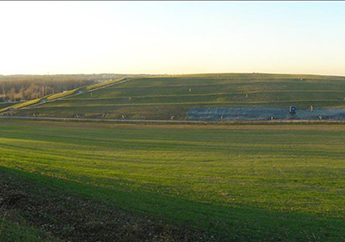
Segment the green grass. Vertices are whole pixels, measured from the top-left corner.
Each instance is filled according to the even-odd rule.
[[[274,107],[287,108],[292,104],[301,109],[307,109],[312,105],[314,109],[321,108],[345,107],[345,77],[302,75],[245,74],[210,74],[208,75],[197,75],[136,78],[128,82],[57,101],[32,108],[21,109],[16,115],[33,115],[57,117],[73,117],[80,116],[90,118],[161,119],[175,119],[184,120],[190,107],[224,107],[239,106]]]
[[[4,108],[0,109],[0,113],[3,112],[9,111],[10,109],[15,110],[31,106],[32,105],[36,104],[40,102],[46,98],[36,98],[38,99],[29,100],[31,101],[22,102],[12,105],[8,105]]]
[[[59,98],[65,97],[76,93],[77,92],[79,88],[78,88],[76,89],[75,89],[67,91],[60,93],[53,94],[47,97],[47,100],[53,100]]]
[[[36,228],[28,226],[23,218],[18,217],[18,215],[14,216],[11,212],[5,213],[0,210],[0,241],[5,242],[29,242],[27,241],[34,242],[49,242],[58,241]],[[12,217],[9,219],[6,217]]]
[[[80,90],[80,92],[89,91],[94,89],[103,87],[109,85],[111,85],[115,83],[123,80],[125,78],[120,78],[111,81],[107,81],[90,85],[82,87],[77,88],[69,91],[66,91],[62,93],[58,93],[47,96],[47,100],[51,101],[56,99],[61,98],[67,97],[74,94],[78,93]]]
[[[90,91],[90,90],[110,85],[123,80],[125,78],[121,78],[113,80],[112,80],[86,86],[81,87],[67,91],[59,93],[53,94],[43,97],[28,101],[19,103],[18,104],[12,105],[0,104],[0,112],[4,112],[9,110],[10,107],[14,110],[18,110],[24,108],[30,107],[32,105],[40,103],[42,101],[51,101],[62,98],[65,98],[71,95],[75,94],[79,92]]]
[[[12,103],[0,103],[0,110],[12,105]]]
[[[103,82],[87,86],[85,89],[88,91],[91,90],[98,88],[104,87],[108,85],[112,85],[113,84],[121,81],[125,79],[126,78],[119,78],[121,79],[116,79],[111,81]]]
[[[14,109],[19,109],[25,107],[35,104],[36,104],[43,100],[43,98],[39,98],[25,102],[21,102],[23,103],[16,104],[12,106],[10,107]]]
[[[61,192],[68,190],[82,197],[87,197],[108,202],[126,210],[148,214],[176,224],[184,224],[192,228],[205,230],[235,241],[276,241],[280,239],[284,241],[344,241],[345,213],[345,152],[343,148],[345,144],[345,127],[340,125],[267,125],[217,126],[149,125],[129,125],[9,121],[1,120],[0,125],[0,166],[27,177],[44,187],[52,183],[61,188]]]

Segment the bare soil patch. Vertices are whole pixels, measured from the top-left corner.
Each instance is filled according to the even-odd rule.
[[[39,186],[22,179],[15,175],[0,171],[0,209],[9,214],[12,213],[19,214],[29,225],[54,236],[59,240],[66,241],[164,241],[168,242],[177,241],[218,241],[220,240],[211,235],[201,231],[197,232],[185,227],[167,224],[166,222],[153,219],[147,216],[139,215],[126,211],[121,210],[108,204],[78,197],[71,195],[62,194],[55,188]]]

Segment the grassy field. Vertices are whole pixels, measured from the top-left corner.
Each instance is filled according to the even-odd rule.
[[[10,219],[6,218],[9,215],[0,211],[0,241],[5,242],[15,241],[16,242],[22,241],[39,242],[49,242],[58,241],[41,231],[35,228],[26,225],[26,221],[19,217],[14,217],[10,212]]]
[[[125,79],[126,78],[118,78],[118,79],[107,81],[102,82],[85,86],[83,86],[70,90],[59,93],[57,93],[46,96],[28,101],[21,102],[17,104],[13,105],[4,104],[0,105],[0,113],[8,111],[10,107],[13,110],[18,110],[24,108],[31,108],[35,105],[40,103],[44,103],[48,101],[54,101],[58,99],[65,98],[69,96],[72,96],[80,92],[80,93],[92,90],[93,89],[97,89],[101,88],[105,86],[111,85],[117,82],[119,82]]]
[[[0,103],[0,110],[9,106],[14,105],[11,103]]]
[[[292,104],[302,109],[307,109],[312,105],[314,109],[321,108],[345,107],[345,77],[339,77],[300,75],[247,74],[210,74],[208,75],[171,76],[140,78],[136,78],[128,82],[91,92],[85,92],[84,94],[34,107],[29,107],[16,112],[17,115],[61,117],[112,118],[121,119],[157,119],[162,120],[173,119],[184,120],[190,107],[222,107],[241,106],[274,107],[288,108]]]
[[[0,171],[13,174],[27,179],[43,188],[54,186],[61,194],[67,191],[75,196],[116,206],[125,211],[130,211],[141,216],[149,216],[177,226],[186,227],[193,231],[204,231],[229,241],[345,241],[345,149],[345,125],[235,125],[231,126],[145,125],[129,125],[53,122],[14,121],[0,120]]]

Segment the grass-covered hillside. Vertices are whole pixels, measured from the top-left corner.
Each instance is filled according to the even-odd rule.
[[[13,103],[7,102],[1,102],[0,105],[0,110],[9,106],[13,105]]]
[[[16,240],[22,233],[28,238],[51,235],[63,241],[203,241],[290,241],[323,241],[345,242],[345,125],[203,125],[126,125],[99,123],[83,123],[0,120],[0,223],[5,218],[0,241],[42,241],[30,239]]]
[[[34,107],[27,107],[15,112],[15,115],[24,116],[39,116],[62,117],[133,119],[152,119],[165,120],[169,119],[180,120],[184,119],[190,107],[206,107],[210,106],[219,107],[244,106],[288,108],[292,104],[301,109],[308,109],[311,105],[315,108],[329,108],[345,106],[345,77],[338,77],[303,75],[248,74],[209,74],[207,75],[172,76],[140,78],[135,78],[127,82],[94,91],[87,91],[80,95],[58,100]]]

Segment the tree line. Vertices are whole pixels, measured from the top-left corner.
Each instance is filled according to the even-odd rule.
[[[13,102],[26,100],[30,100],[42,97],[48,95],[65,91],[74,89],[83,86],[114,79],[122,77],[124,75],[112,74],[94,74],[92,75],[14,75],[6,76],[0,75],[0,102]]]

